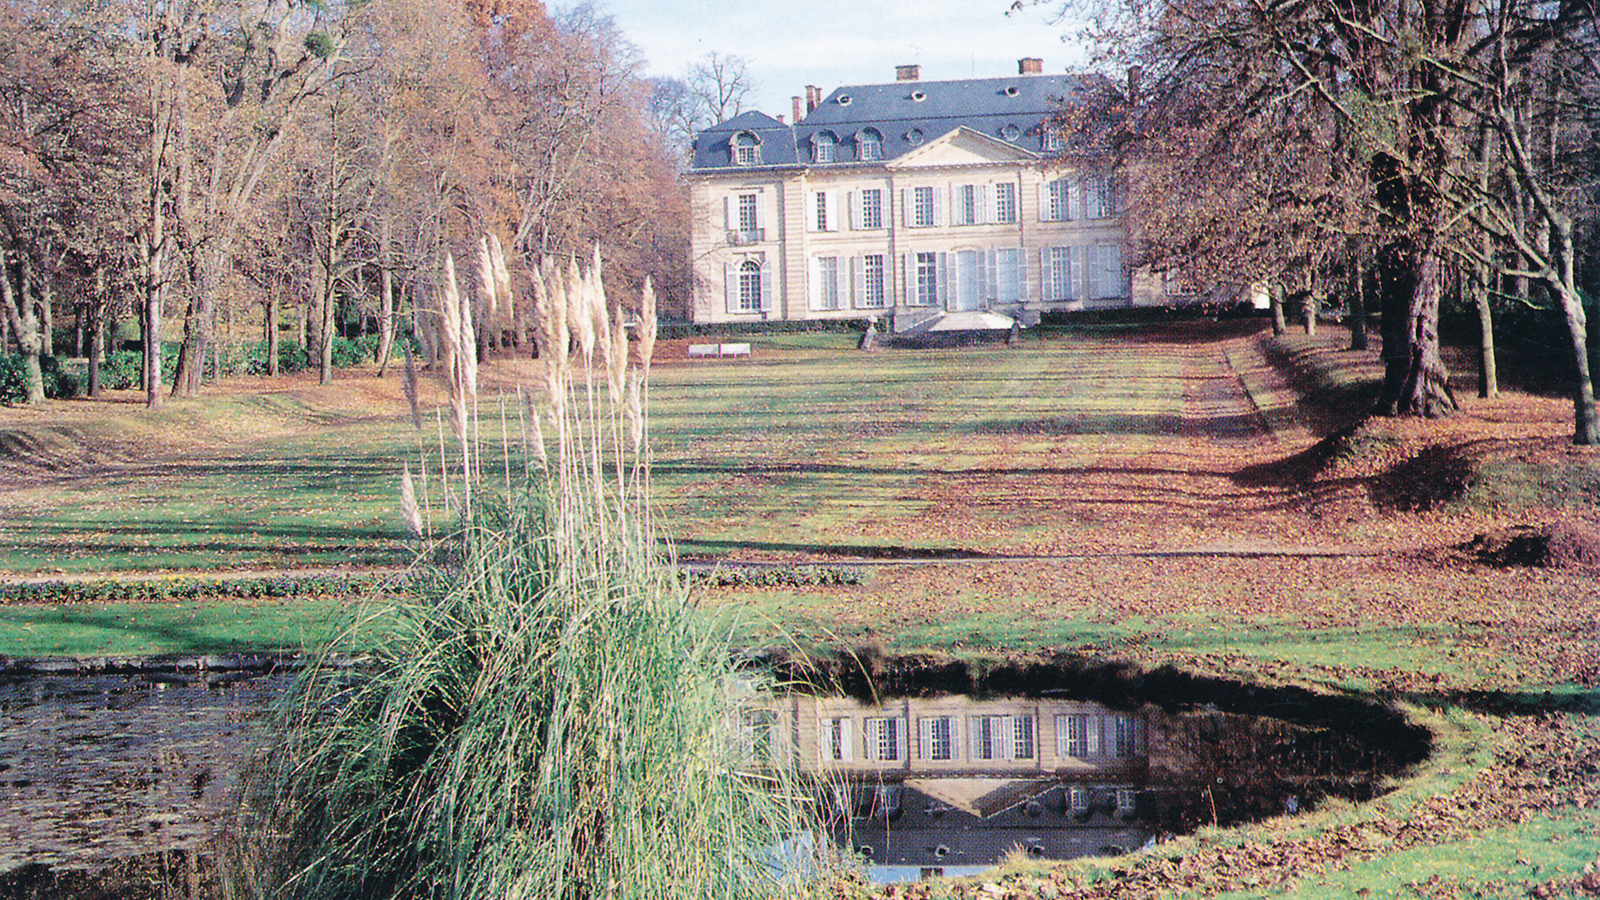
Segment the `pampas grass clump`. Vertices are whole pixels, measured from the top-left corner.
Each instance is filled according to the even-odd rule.
[[[301,677],[279,713],[277,741],[247,784],[238,841],[226,861],[235,895],[279,898],[736,898],[768,896],[782,889],[783,864],[772,849],[807,828],[806,809],[782,762],[752,760],[735,688],[751,679],[737,668],[728,632],[693,607],[671,561],[660,556],[643,501],[637,376],[629,378],[625,343],[603,343],[610,327],[594,272],[545,263],[537,289],[546,397],[532,410],[556,435],[547,455],[542,425],[533,435],[539,450],[527,481],[449,505],[461,512],[458,564],[426,571],[417,594],[398,608],[398,625],[363,667],[343,665],[339,646]],[[463,443],[461,484],[472,490],[473,454],[465,447],[475,386],[458,357],[449,428]],[[605,352],[604,411],[587,368]],[[581,361],[567,359],[567,323],[577,324]],[[453,351],[470,354],[464,321],[454,320]],[[625,453],[637,461],[626,478]]]

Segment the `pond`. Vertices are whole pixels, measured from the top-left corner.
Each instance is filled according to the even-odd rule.
[[[1330,799],[1366,800],[1427,751],[1426,735],[1384,707],[1288,689],[1271,690],[1157,674],[1088,680],[999,671],[968,694],[950,693],[951,682],[895,684],[907,696],[889,699],[795,693],[747,710],[745,724],[765,753],[785,753],[818,778],[817,809],[828,837],[876,882],[975,873],[1014,853],[1048,860],[1123,853],[1207,825],[1224,825],[1315,808]],[[38,675],[0,680],[0,897],[201,896],[208,893],[209,849],[243,767],[261,744],[267,710],[293,674],[261,671],[205,675],[164,673]]]

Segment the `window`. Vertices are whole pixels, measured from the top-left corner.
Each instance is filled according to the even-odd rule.
[[[858,133],[856,137],[857,149],[857,157],[859,161],[877,161],[883,159],[882,146],[882,135],[874,129],[868,128]]]
[[[1120,249],[1118,244],[1099,244],[1085,248],[1086,257],[1085,268],[1090,280],[1090,299],[1100,299],[1119,298],[1125,295]]]
[[[921,735],[922,757],[927,760],[943,761],[955,759],[954,753],[957,737],[957,731],[954,718],[948,716],[924,718],[920,720],[922,734]]]
[[[971,747],[971,758],[978,760],[1031,759],[1034,755],[1034,717],[1025,716],[974,716],[969,721],[969,732]]]
[[[751,166],[761,164],[760,143],[755,135],[749,132],[741,132],[733,137],[733,160],[736,165],[743,166]]]
[[[1035,717],[1030,715],[1012,717],[1012,759],[1032,759],[1035,755]]]
[[[837,310],[841,308],[840,301],[838,257],[820,257],[813,260],[813,281],[812,308],[821,311]]]
[[[1076,293],[1071,259],[1072,255],[1072,248],[1058,246],[1045,248],[1042,252],[1041,267],[1042,288],[1045,300],[1069,300],[1076,299]]]
[[[1043,135],[1042,142],[1043,150],[1048,153],[1057,153],[1063,149],[1063,143],[1060,131],[1056,128],[1047,123],[1042,128]]]
[[[931,306],[937,304],[939,298],[938,283],[938,254],[931,252],[914,253],[914,270],[913,295],[911,301],[913,305]]]
[[[814,217],[813,222],[815,231],[829,231],[834,217],[832,213],[832,193],[819,191],[814,194]]]
[[[751,194],[742,194],[737,197],[738,209],[738,229],[742,232],[752,232],[758,229],[758,219],[759,199],[757,195]]]
[[[760,264],[752,260],[747,260],[740,265],[738,271],[738,309],[745,312],[762,310],[762,281]]]
[[[932,227],[935,223],[935,212],[934,189],[928,186],[911,188],[910,218],[909,225],[913,227]]]
[[[826,131],[815,133],[812,139],[812,150],[813,162],[817,164],[829,164],[835,162],[836,156],[835,150],[837,141],[833,133]]]
[[[853,259],[856,305],[862,308],[883,308],[887,306],[887,294],[885,282],[885,257],[881,254],[869,254]]]
[[[963,250],[947,255],[947,262],[953,263],[952,270],[948,273],[947,293],[954,296],[948,297],[951,309],[962,311],[975,311],[983,308],[983,281],[979,266],[980,256],[977,251]]]
[[[1067,803],[1069,810],[1075,814],[1081,814],[1089,811],[1090,807],[1089,791],[1083,786],[1074,786],[1069,789]]]
[[[1013,224],[1018,221],[1017,208],[1017,187],[1015,183],[1005,182],[993,185],[994,209],[993,222],[1004,224]]]
[[[860,229],[881,229],[883,225],[883,189],[865,189],[858,193],[860,208],[858,219]]]
[[[1120,787],[1115,790],[1116,806],[1118,812],[1125,815],[1133,813],[1136,808],[1136,793],[1134,789],[1125,787]]]
[[[898,761],[904,759],[903,747],[904,741],[904,719],[889,717],[875,717],[864,720],[864,744],[865,758],[877,761]]]
[[[994,251],[994,275],[991,281],[992,298],[999,303],[1016,303],[1021,301],[1021,251],[1015,248],[1002,248]]]
[[[981,192],[978,185],[956,185],[953,192],[952,215],[952,225],[972,225],[981,223],[980,213],[982,209]]]
[[[1082,713],[1056,716],[1058,755],[1066,757],[1086,757],[1098,753],[1098,719]]]
[[[826,718],[819,721],[819,758],[823,762],[851,761],[853,753],[851,729],[852,722],[851,718]]]
[[[1133,717],[1120,715],[1112,717],[1112,754],[1118,759],[1130,759],[1136,757],[1139,751],[1141,723]]]
[[[1073,200],[1075,199],[1071,181],[1066,178],[1061,178],[1044,184],[1045,195],[1041,206],[1045,221],[1071,221],[1074,217]]]
[[[772,759],[773,745],[778,721],[776,713],[770,710],[755,710],[746,712],[744,725],[748,752],[753,759],[764,760]]]
[[[1006,142],[1014,142],[1019,139],[1021,132],[1019,127],[1014,124],[1007,124],[1000,130],[1000,135]]]
[[[909,130],[906,136],[907,142],[914,146],[919,146],[925,141],[925,134],[919,129],[914,128]]]

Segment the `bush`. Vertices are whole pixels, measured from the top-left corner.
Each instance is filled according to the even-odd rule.
[[[0,355],[0,403],[11,405],[26,403],[28,394],[28,382],[26,358],[21,354]],[[64,399],[78,396],[83,387],[77,374],[63,371],[56,357],[41,354],[40,361],[41,379],[46,399]]]
[[[331,352],[331,359],[333,367],[337,369],[344,369],[356,367],[373,359],[374,354],[370,352],[360,339],[352,339],[341,337],[333,337]]]
[[[100,366],[100,383],[103,388],[120,390],[137,388],[140,384],[142,365],[142,354],[137,351],[122,350],[107,354]]]
[[[889,331],[887,318],[842,319],[695,324],[691,323],[662,324],[659,330],[659,338],[664,340],[685,339],[700,337],[727,337],[805,333],[830,333],[865,332],[869,325],[876,324],[880,334]]]
[[[309,364],[309,355],[305,347],[295,341],[278,341],[278,368],[280,374],[290,374],[305,370]],[[267,355],[268,351],[268,342],[264,340],[244,345],[243,352],[245,363],[244,371],[249,375],[263,377],[268,375]]]

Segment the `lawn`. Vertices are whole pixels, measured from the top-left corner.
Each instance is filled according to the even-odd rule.
[[[1567,401],[1519,394],[1466,404],[1462,415],[1443,422],[1379,422],[1318,442],[1356,417],[1347,400],[1376,373],[1376,355],[1343,352],[1338,333],[1266,343],[1244,329],[1198,325],[1173,329],[1074,330],[1008,347],[860,353],[839,336],[767,339],[749,360],[687,361],[680,346],[662,345],[649,394],[656,500],[683,557],[734,563],[820,561],[861,567],[862,584],[705,588],[698,595],[708,611],[735,611],[747,642],[793,645],[810,652],[931,653],[963,658],[979,669],[1003,659],[1077,656],[1393,702],[1435,734],[1436,754],[1380,801],[1179,839],[1133,858],[1041,868],[1023,865],[954,891],[970,896],[1260,896],[1296,890],[1318,896],[1582,896],[1583,867],[1600,853],[1600,653],[1594,568],[1495,564],[1467,546],[1476,535],[1594,520],[1600,477],[1592,452],[1569,447]],[[0,411],[0,568],[16,576],[64,578],[83,573],[400,565],[410,557],[397,509],[400,465],[437,465],[438,437],[431,424],[417,435],[395,381],[354,375],[326,389],[302,382],[260,400],[244,388],[146,413],[122,404],[53,404],[45,410]],[[0,608],[0,655],[127,653],[300,646],[322,639],[339,604],[327,597],[306,600]],[[1456,489],[1418,503],[1405,484],[1432,479],[1439,459],[1467,474]],[[1306,370],[1333,384],[1343,410],[1304,396]],[[526,378],[516,367],[497,363],[484,383],[509,387]]]

